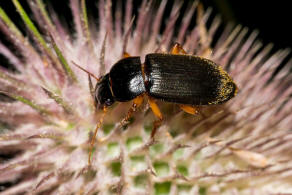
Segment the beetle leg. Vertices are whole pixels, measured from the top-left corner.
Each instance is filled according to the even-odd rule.
[[[99,118],[99,122],[98,122],[94,131],[94,134],[91,139],[90,144],[90,149],[88,159],[88,164],[91,165],[91,159],[93,151],[93,149],[95,142],[98,130],[101,126],[102,124],[107,111],[107,107],[105,105],[103,108],[103,113],[100,119]]]
[[[121,126],[124,126],[129,120],[132,115],[143,102],[144,98],[143,95],[141,95],[137,97],[133,100],[133,103],[127,114],[125,118],[120,122]]]
[[[187,54],[187,53],[180,44],[176,42],[172,48],[170,53],[173,54]]]
[[[178,106],[183,110],[183,111],[188,113],[194,115],[198,113],[198,108],[194,106],[186,105],[181,104],[181,105]]]
[[[127,58],[131,56],[128,52],[124,52],[123,54],[123,58]]]
[[[151,109],[154,114],[158,119],[153,122],[153,128],[151,134],[151,138],[153,139],[155,135],[157,130],[161,124],[163,119],[163,117],[158,106],[157,105],[154,99],[150,97],[148,97],[148,101]]]

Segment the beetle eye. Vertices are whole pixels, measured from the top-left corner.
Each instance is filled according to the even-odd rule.
[[[108,106],[112,105],[112,101],[109,97],[107,100],[106,98],[105,105]]]

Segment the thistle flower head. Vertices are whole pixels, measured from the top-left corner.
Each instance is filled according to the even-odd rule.
[[[71,0],[69,6],[72,11],[74,35],[70,31],[53,10],[48,8],[41,0],[27,1],[33,14],[30,18],[18,0],[12,1],[26,28],[27,36],[17,27],[2,8],[0,8],[0,30],[10,44],[0,43],[0,53],[18,70],[14,72],[0,66],[0,93],[12,100],[0,101],[0,154],[7,157],[0,159],[0,194],[180,194],[248,194],[287,193],[292,191],[291,136],[292,113],[291,108],[291,60],[275,75],[275,71],[288,54],[290,50],[281,50],[271,55],[271,45],[264,46],[256,40],[257,32],[250,32],[242,26],[227,26],[223,32],[219,33],[220,18],[209,19],[211,9],[204,11],[196,0],[184,13],[180,12],[181,5],[180,1],[175,1],[167,20],[162,20],[168,0],[164,0],[155,7],[154,2],[143,0],[138,13],[134,18],[132,0],[128,0],[122,7],[118,2],[114,9],[110,0],[97,2],[98,19],[88,16],[86,2]],[[127,51],[130,55],[143,57],[148,53],[169,51],[174,42],[179,42],[188,53],[205,57],[221,65],[233,78],[239,88],[237,96],[223,105],[200,107],[199,114],[192,116],[181,112],[175,105],[159,102],[159,106],[164,114],[164,121],[157,133],[155,142],[151,142],[150,137],[152,123],[155,119],[147,104],[133,115],[127,127],[121,128],[120,123],[127,113],[131,103],[116,103],[108,109],[97,136],[90,168],[87,161],[90,150],[90,140],[96,125],[104,113],[96,109],[92,92],[95,81],[73,63],[98,77],[104,75]],[[193,27],[191,21],[197,17],[197,24]],[[182,20],[177,22],[180,15]]]

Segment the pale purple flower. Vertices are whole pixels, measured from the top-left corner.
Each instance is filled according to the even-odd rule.
[[[292,59],[272,78],[274,72],[290,52],[283,49],[275,53],[270,53],[271,45],[263,46],[257,39],[257,31],[251,32],[239,25],[226,27],[218,40],[212,40],[220,25],[220,17],[210,21],[211,10],[207,9],[200,17],[196,26],[190,26],[191,17],[197,17],[199,3],[195,1],[184,14],[180,12],[181,5],[180,1],[176,1],[167,20],[163,20],[167,0],[163,0],[156,9],[150,1],[143,0],[138,14],[133,18],[133,0],[127,0],[123,9],[119,3],[114,11],[111,1],[98,0],[98,21],[87,20],[85,0],[71,0],[69,5],[72,11],[75,34],[71,35],[58,18],[54,10],[48,11],[41,0],[28,1],[33,14],[33,22],[27,17],[18,0],[12,0],[27,27],[29,39],[22,34],[0,7],[0,30],[15,47],[15,51],[0,42],[0,51],[19,72],[12,72],[4,68],[0,67],[0,92],[17,101],[0,101],[0,120],[3,124],[0,128],[0,153],[12,155],[10,159],[0,159],[0,194],[110,194],[114,192],[121,194],[269,194],[292,193],[292,138],[291,129],[292,119],[291,82],[292,78],[289,72],[292,63]],[[98,133],[93,155],[92,166],[88,169],[89,140],[102,112],[95,112],[94,103],[90,93],[88,75],[73,65],[73,61],[97,76],[106,73],[116,61],[122,58],[123,50],[134,56],[141,56],[141,62],[148,52],[168,52],[174,42],[180,42],[188,53],[206,57],[221,65],[233,78],[240,90],[237,96],[223,105],[202,107],[199,114],[195,116],[184,114],[175,106],[159,102],[165,119],[156,136],[156,143],[149,145],[149,130],[154,119],[153,115],[147,106],[133,115],[135,119],[125,131],[118,124],[130,108],[130,103],[117,104],[108,110],[102,129]],[[176,22],[180,13],[184,19],[178,26]],[[162,23],[166,25],[161,34],[160,30]],[[34,22],[38,22],[39,30],[34,26]],[[18,51],[23,57],[16,55]]]

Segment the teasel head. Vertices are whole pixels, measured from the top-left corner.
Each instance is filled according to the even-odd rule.
[[[26,29],[20,29],[5,11],[0,7],[0,29],[5,38],[0,44],[0,52],[15,69],[0,68],[0,90],[2,98],[0,109],[0,152],[1,156],[0,171],[0,194],[196,194],[252,194],[287,193],[292,191],[292,159],[291,125],[292,121],[291,106],[291,75],[289,71],[292,61],[286,58],[289,53],[288,48],[271,54],[272,45],[264,45],[257,40],[258,31],[251,31],[240,25],[229,25],[221,32],[222,26],[220,17],[210,18],[211,9],[204,10],[199,2],[195,1],[182,13],[182,2],[176,1],[171,7],[170,15],[165,19],[165,11],[168,1],[164,0],[159,3],[144,0],[139,7],[139,13],[134,15],[132,0],[112,5],[112,1],[99,0],[96,6],[98,13],[97,19],[88,14],[86,1],[70,0],[69,7],[72,12],[72,27],[68,27],[58,16],[52,7],[39,0],[28,1],[29,6],[24,9],[18,0],[12,0],[14,5]],[[98,132],[90,166],[88,166],[88,158],[90,151],[90,140],[96,125],[103,113],[97,109],[91,94],[95,81],[73,63],[98,77],[109,71],[112,65],[122,57],[125,52],[143,59],[146,54],[156,52],[167,52],[175,42],[181,43],[187,53],[205,57],[221,65],[232,77],[239,89],[236,97],[221,105],[215,106],[201,106],[198,114],[194,116],[182,112],[170,103],[158,102],[165,117],[162,125],[155,136],[155,142],[149,142],[154,117],[146,104],[135,113],[126,127],[121,127],[120,123],[130,107],[130,103],[117,103],[109,108]],[[33,14],[28,17],[28,8]],[[192,24],[195,17],[196,25]]]

